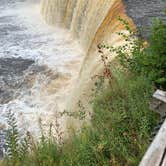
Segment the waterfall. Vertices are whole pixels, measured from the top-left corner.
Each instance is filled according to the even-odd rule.
[[[43,0],[42,3],[42,13],[46,21],[50,24],[61,25],[69,29],[73,35],[75,37],[79,39],[81,44],[87,51],[90,46],[92,41],[96,35],[96,33],[102,24],[107,15],[113,12],[114,11],[109,9],[116,5],[114,4],[122,5],[122,2],[119,0],[107,0],[103,1],[99,0],[68,0]],[[117,17],[119,13],[123,12],[123,8],[122,11],[118,11]]]
[[[134,27],[134,22],[133,24],[132,19],[127,16],[125,12],[125,6],[121,0],[65,0],[61,1],[57,0],[44,0],[41,2],[42,8],[42,14],[45,19],[48,23],[53,25],[62,26],[68,29],[75,38],[79,40],[80,43],[84,49],[85,55],[84,59],[79,75],[78,80],[68,102],[69,108],[73,109],[77,109],[78,102],[81,101],[85,107],[87,106],[89,110],[89,103],[91,96],[91,90],[93,86],[95,80],[90,79],[95,75],[98,74],[102,71],[103,67],[98,52],[97,45],[103,42],[107,43],[111,45],[119,45],[124,42],[119,35],[118,36],[116,32],[125,31],[125,27],[117,19],[118,16],[128,21],[130,25]],[[113,60],[114,55],[110,56]]]
[[[0,66],[2,70],[0,80],[0,127],[5,128],[6,124],[5,117],[6,112],[10,110],[14,112],[17,118],[19,127],[23,132],[27,130],[39,136],[40,129],[38,123],[40,119],[47,130],[51,122],[55,122],[55,115],[58,116],[58,121],[61,125],[62,129],[66,130],[66,116],[61,116],[60,112],[65,110],[74,111],[79,109],[80,102],[86,111],[91,109],[89,102],[92,98],[92,90],[96,81],[94,76],[101,74],[103,67],[97,45],[101,43],[106,43],[114,46],[124,44],[124,40],[116,32],[125,32],[125,27],[117,19],[118,16],[128,21],[132,27],[138,27],[146,22],[149,26],[150,18],[153,16],[163,15],[161,12],[164,5],[163,0],[144,0],[144,2],[148,1],[148,3],[143,3],[137,0],[47,0],[2,0],[3,2],[0,8],[0,36]],[[110,60],[114,63],[114,59],[115,55],[109,53]]]

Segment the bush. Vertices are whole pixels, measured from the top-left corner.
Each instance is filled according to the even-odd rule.
[[[116,52],[118,56],[118,58],[122,66],[133,73],[139,75],[143,75],[149,79],[157,88],[162,88],[160,89],[166,90],[166,25],[160,20],[155,18],[152,28],[148,47],[145,46],[145,41],[137,37],[137,33],[132,31],[130,28],[128,23],[124,20],[120,18],[118,19],[125,25],[126,29],[129,33],[129,35],[127,35],[123,33],[117,33],[120,35],[125,39],[126,43],[122,46],[117,47],[117,48],[105,45],[101,45],[101,48],[105,48],[110,50],[110,52]]]
[[[145,55],[143,59],[141,64],[144,72],[150,79],[151,80],[155,83],[157,87],[162,88],[166,90],[166,25],[160,20],[156,19],[154,23],[152,28],[151,35],[149,43],[149,47],[146,49],[145,50]]]
[[[119,166],[128,165],[137,165],[141,159],[148,145],[148,140],[150,136],[150,133],[157,120],[157,116],[153,112],[149,110],[149,102],[151,95],[153,91],[153,87],[150,85],[148,80],[143,77],[131,76],[125,76],[129,74],[127,73],[121,72],[113,76],[117,79],[112,86],[113,88],[108,89],[103,93],[97,97],[94,103],[94,108],[95,112],[93,120],[93,125],[97,130],[103,137],[103,141],[107,143],[104,145],[105,150],[104,154],[110,157],[111,165]]]
[[[16,145],[17,152],[13,151],[4,161],[6,162],[2,166],[65,166],[106,166],[110,165],[115,166],[137,166],[149,143],[150,133],[157,121],[157,117],[155,113],[149,110],[149,101],[153,88],[149,83],[149,81],[143,77],[137,77],[121,71],[113,71],[114,80],[108,90],[103,90],[102,93],[97,94],[96,98],[92,103],[94,110],[92,117],[92,127],[83,126],[80,134],[74,132],[70,139],[65,141],[60,145],[57,144],[55,140],[51,135],[47,136],[42,135],[41,139],[36,142],[29,136],[27,137],[28,145],[25,151],[24,156],[21,161],[19,153],[23,146],[18,142]],[[11,139],[8,139],[8,145],[12,144]],[[18,135],[18,133],[14,131],[14,135]],[[12,146],[8,146],[9,150]],[[15,122],[14,127],[16,131]],[[12,134],[10,137],[13,138]]]

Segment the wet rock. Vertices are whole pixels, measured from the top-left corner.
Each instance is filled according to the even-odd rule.
[[[23,29],[21,27],[10,24],[5,24],[7,25],[1,25],[0,28],[0,34],[2,38],[2,35],[7,35],[9,33],[21,31]],[[1,19],[0,22],[2,21]]]
[[[25,59],[19,58],[1,58],[0,61],[0,76],[6,75],[9,76],[18,75],[22,75],[25,70],[31,65],[35,62],[32,60]]]
[[[14,95],[13,96],[14,92],[11,90],[5,90],[7,91],[3,90],[0,89],[0,104],[4,104],[7,103],[12,100]]]
[[[166,0],[123,0],[126,5],[126,11],[128,15],[132,18],[136,25],[139,31],[141,36],[145,38],[148,38],[150,34],[150,28],[152,24],[154,18],[157,17],[163,19],[165,18],[164,14],[164,10],[166,2]]]
[[[50,81],[59,78],[59,74],[57,72],[53,71],[46,66],[40,66],[35,64],[33,60],[24,59],[20,58],[1,58],[0,61],[0,104],[5,104],[15,99],[21,95],[23,93],[29,93],[29,92],[36,83],[36,80],[38,85],[42,83],[45,90],[47,86],[50,85]]]
[[[18,95],[17,90],[21,88],[23,84],[25,79],[24,78],[24,73],[34,62],[33,60],[29,60],[20,58],[1,58],[0,61],[0,104],[4,104],[9,102],[10,101]]]

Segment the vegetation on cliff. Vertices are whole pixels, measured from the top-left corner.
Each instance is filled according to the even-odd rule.
[[[115,71],[114,74],[115,80],[110,88],[97,95],[95,100],[93,102],[94,113],[92,117],[92,127],[84,126],[80,135],[78,137],[77,133],[73,133],[71,139],[64,142],[60,145],[57,144],[55,140],[51,135],[47,136],[43,135],[39,141],[36,143],[30,135],[21,141],[21,144],[18,143],[19,138],[16,125],[14,121],[13,116],[9,115],[9,123],[11,127],[8,133],[8,157],[5,159],[3,164],[7,166],[80,166],[98,166],[111,165],[115,166],[126,165],[138,165],[138,164],[148,145],[150,133],[157,120],[156,115],[149,108],[149,100],[153,91],[153,87],[149,86],[149,82],[143,77],[137,77],[124,72]]]
[[[52,135],[51,128],[49,134],[47,135],[42,134],[41,139],[36,142],[29,133],[23,140],[19,138],[19,136],[16,123],[13,115],[9,113],[8,117],[9,129],[7,133],[7,150],[8,154],[4,159],[2,165],[5,166],[109,166],[107,165],[116,166],[137,166],[149,144],[149,140],[152,129],[157,122],[158,116],[149,109],[149,102],[152,94],[156,86],[165,89],[166,80],[165,75],[166,59],[165,61],[166,54],[165,50],[166,38],[166,26],[161,21],[157,21],[153,26],[149,45],[145,50],[142,40],[135,38],[135,33],[132,32],[125,21],[121,20],[129,31],[130,35],[126,36],[122,34],[125,38],[127,43],[125,46],[116,48],[109,46],[101,45],[99,49],[109,49],[109,50],[117,53],[119,61],[121,65],[112,65],[102,53],[102,58],[105,67],[103,75],[96,83],[95,98],[92,102],[93,110],[94,110],[91,121],[92,123],[91,127],[83,125],[80,135],[73,131],[71,138],[58,144]],[[105,80],[109,80],[109,84],[107,88],[103,88]],[[129,47],[132,50],[128,51]]]
[[[120,18],[118,19],[123,23],[127,30],[129,34],[130,35],[123,33],[119,33],[124,39],[126,42],[126,44],[118,47],[114,47],[106,45],[101,45],[100,48],[109,49],[110,52],[114,52],[116,53],[121,65],[130,72],[136,75],[141,75],[147,78],[156,88],[160,88],[161,89],[166,90],[166,48],[165,50],[166,42],[166,26],[162,20],[156,19],[155,19],[151,28],[151,35],[149,40],[148,43],[143,39],[136,37],[139,34],[130,28],[128,23],[124,20]]]

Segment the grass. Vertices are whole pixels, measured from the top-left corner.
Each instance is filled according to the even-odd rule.
[[[153,88],[145,78],[141,76],[135,76],[120,70],[114,72],[114,81],[112,81],[112,85],[105,90],[96,95],[95,99],[92,103],[94,111],[92,118],[92,127],[83,126],[81,133],[79,135],[73,132],[71,139],[66,140],[62,145],[58,145],[52,136],[44,136],[36,143],[30,136],[26,139],[28,143],[27,150],[24,151],[24,159],[21,158],[18,152],[15,158],[8,156],[4,159],[2,166],[110,166],[137,166],[139,163],[149,144],[150,134],[158,119],[157,115],[149,109],[149,103],[153,90]],[[21,149],[19,145],[18,151]],[[12,144],[12,141],[7,143]]]
[[[157,119],[157,115],[153,112],[149,110],[149,103],[153,89],[148,80],[141,76],[125,76],[129,74],[129,73],[120,72],[115,75],[116,79],[112,86],[112,88],[108,89],[103,93],[97,97],[94,103],[95,118],[93,120],[93,125],[102,133],[107,141],[107,147],[109,152],[111,165],[116,165],[114,166],[123,165],[138,165],[149,143],[150,132],[156,123]]]

